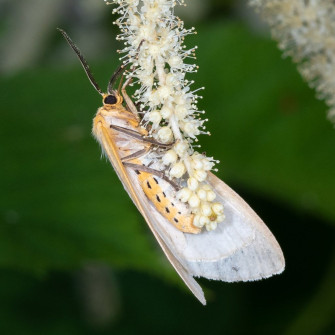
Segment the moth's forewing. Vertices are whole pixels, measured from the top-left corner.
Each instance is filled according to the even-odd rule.
[[[166,218],[161,215],[150,201],[146,197],[139,182],[135,172],[130,168],[126,168],[127,174],[131,182],[132,187],[136,195],[136,202],[133,198],[134,203],[139,202],[140,206],[138,208],[145,219],[164,252],[170,262],[188,287],[200,302],[205,305],[206,302],[203,291],[199,284],[194,280],[193,275],[189,270],[187,263],[180,253],[176,250],[176,244],[185,234],[173,226]],[[168,234],[165,228],[167,225],[170,229]]]
[[[202,289],[189,272],[186,266],[174,251],[174,246],[170,244],[170,241],[164,237],[164,232],[153,218],[154,213],[159,215],[161,219],[166,221],[178,232],[180,232],[169,223],[166,218],[163,217],[146,197],[144,193],[134,170],[130,168],[125,168],[120,159],[120,156],[110,131],[109,126],[105,119],[98,115],[94,120],[94,126],[93,131],[94,135],[101,145],[102,149],[110,161],[121,181],[125,189],[136,206],[146,221],[148,225],[168,259],[188,287],[201,303],[205,305],[206,301]]]

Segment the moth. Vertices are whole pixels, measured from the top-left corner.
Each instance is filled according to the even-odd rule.
[[[113,167],[127,192],[143,217],[172,265],[188,287],[202,304],[206,304],[204,293],[194,277],[201,277],[229,282],[257,280],[281,273],[286,265],[281,248],[272,233],[258,216],[239,195],[213,174],[209,172],[208,181],[216,194],[217,201],[224,205],[226,219],[212,232],[203,231],[192,225],[192,215],[186,205],[177,200],[175,194],[179,187],[166,176],[164,172],[150,164],[150,156],[168,150],[174,143],[162,144],[147,136],[148,131],[141,123],[140,115],[134,103],[127,94],[126,89],[131,77],[121,86],[121,81],[117,91],[114,87],[116,82],[123,72],[125,67],[120,66],[112,76],[108,84],[107,93],[102,91],[95,80],[86,61],[80,51],[65,32],[59,28],[59,30],[78,57],[92,85],[102,97],[103,106],[99,108],[93,121],[93,133]]]

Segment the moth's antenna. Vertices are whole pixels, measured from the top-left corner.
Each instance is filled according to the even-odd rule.
[[[123,73],[119,83],[118,89],[117,92],[119,96],[120,92],[122,86],[124,75]]]
[[[108,84],[107,92],[110,94],[112,93],[113,88],[116,81],[123,72],[125,69],[125,67],[122,63],[113,74]]]
[[[78,57],[84,69],[86,74],[94,88],[102,95],[104,94],[95,80],[87,62],[86,61],[78,48],[64,30],[57,28],[61,33]]]
[[[119,77],[124,71],[126,66],[123,64],[122,63],[114,73],[111,78],[109,82],[107,91],[110,95],[112,92],[112,90],[116,81]],[[136,51],[138,54],[138,52],[142,45],[145,40],[143,38],[140,43]],[[121,79],[118,91],[119,92],[120,90],[122,79]],[[134,65],[130,70],[130,71],[134,70]],[[138,59],[138,55],[137,53],[136,59]]]

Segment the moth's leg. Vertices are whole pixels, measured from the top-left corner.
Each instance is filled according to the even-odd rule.
[[[118,78],[122,75],[126,68],[122,63],[116,70],[111,77],[109,81],[107,90],[108,94],[111,94],[113,89],[113,87]]]
[[[114,125],[110,125],[110,129],[111,128],[118,131],[128,135],[129,136],[139,140],[145,143],[149,143],[153,145],[157,146],[161,148],[167,149],[171,148],[174,144],[174,142],[167,144],[161,143],[153,139],[143,137],[143,135],[133,130],[126,128]]]
[[[127,167],[129,167],[135,170],[140,171],[146,172],[157,176],[158,177],[166,181],[171,185],[173,186],[176,191],[180,190],[180,188],[177,184],[172,181],[161,171],[156,170],[143,165],[130,163],[126,162],[123,162],[123,165]]]
[[[137,108],[131,99],[128,95],[126,91],[126,87],[131,83],[132,79],[132,77],[129,77],[125,82],[122,87],[121,92],[126,104],[129,111],[133,113],[139,121],[141,120]],[[137,48],[136,52],[138,53],[141,47],[145,40],[143,39],[142,39]],[[133,65],[132,68],[130,70],[131,72],[135,70],[135,68]],[[136,59],[138,59],[138,55],[137,53]]]
[[[110,127],[110,128],[118,131],[131,136],[139,139],[142,138],[142,134],[140,132],[127,128],[124,127],[111,124]]]
[[[143,156],[150,151],[151,147],[150,145],[150,147],[140,150],[134,153],[129,155],[122,158],[121,161],[124,162],[128,160],[133,160],[131,159],[139,158]]]
[[[123,97],[126,104],[127,109],[132,113],[134,114],[138,121],[142,120],[141,119],[140,117],[137,109],[131,98],[129,97],[126,91],[126,87],[131,83],[132,79],[132,77],[129,77],[125,82],[122,87],[121,92]]]

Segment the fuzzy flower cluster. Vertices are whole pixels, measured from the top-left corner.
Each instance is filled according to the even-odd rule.
[[[330,107],[329,118],[335,123],[335,7],[334,0],[249,0],[250,5],[254,7],[264,18],[270,26],[274,38],[279,41],[279,47],[288,55],[292,57],[293,61],[299,64],[299,70],[310,86],[316,89],[319,98],[324,99]]]
[[[206,181],[208,172],[212,169],[216,161],[194,150],[198,134],[205,134],[204,120],[199,119],[204,112],[197,109],[198,90],[191,90],[192,81],[188,81],[185,77],[187,73],[196,72],[198,67],[194,64],[189,64],[184,60],[195,58],[195,47],[187,50],[183,43],[185,36],[194,33],[194,28],[185,29],[182,21],[174,15],[174,8],[176,4],[183,4],[183,0],[113,0],[109,4],[117,4],[114,12],[120,16],[115,22],[121,31],[117,38],[124,42],[125,47],[119,52],[126,54],[121,58],[124,64],[130,64],[131,71],[129,75],[138,87],[134,96],[138,105],[144,114],[142,122],[150,129],[149,136],[162,143],[174,143],[173,147],[162,155],[160,161],[170,179],[176,181],[182,188],[177,192],[176,197],[188,205],[195,216],[193,224],[200,228],[204,227],[208,230],[214,230],[224,218],[222,204],[215,202],[216,195]]]

